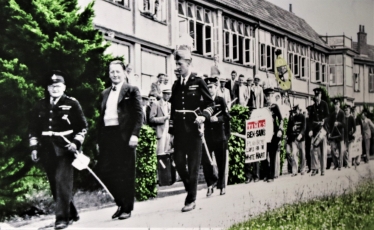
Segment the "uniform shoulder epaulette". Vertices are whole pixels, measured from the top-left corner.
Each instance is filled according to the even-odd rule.
[[[73,100],[73,101],[77,101],[77,99],[73,97],[67,96],[66,95],[67,98]]]

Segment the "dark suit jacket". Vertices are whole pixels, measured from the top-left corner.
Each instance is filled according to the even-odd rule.
[[[211,114],[205,109],[213,104],[213,100],[211,97],[206,84],[202,79],[198,77],[194,74],[191,74],[188,79],[184,86],[181,85],[181,80],[177,79],[174,83],[172,89],[172,95],[169,101],[171,105],[171,120],[173,124],[173,128],[168,131],[173,134],[183,130],[188,133],[199,134],[197,126],[194,122],[197,117],[192,113],[187,113],[185,114],[176,112],[176,110],[195,110],[199,108],[201,112],[200,116],[201,115],[209,119]]]
[[[122,86],[118,99],[118,114],[119,124],[123,140],[127,143],[129,142],[131,136],[134,135],[139,137],[140,130],[143,122],[143,113],[141,103],[141,97],[140,92],[138,88],[124,83]],[[102,98],[100,120],[99,125],[104,128],[104,120],[103,120],[105,112],[107,100],[111,89],[111,86],[102,92]],[[99,137],[100,139],[100,132]]]
[[[344,140],[345,134],[344,136],[345,128],[345,116],[344,112],[340,109],[339,110],[336,114],[335,110],[334,112],[330,114],[328,121],[329,131],[330,135],[330,139],[332,139],[338,141]],[[335,127],[334,128],[334,123],[337,122],[339,126]]]
[[[213,115],[217,114],[219,112],[221,113],[217,116],[218,120],[217,122],[211,122],[210,119],[206,120],[205,123],[205,137],[207,141],[212,142],[219,142],[228,140],[229,137],[230,139],[230,117],[225,100],[221,97],[220,96],[216,96],[214,100],[214,110]]]
[[[239,100],[239,85],[238,81],[235,81],[233,89],[232,90],[231,80],[227,81],[229,82],[226,82],[225,86],[230,92],[231,100],[234,100],[236,97],[237,99],[233,105],[236,104],[238,104]]]

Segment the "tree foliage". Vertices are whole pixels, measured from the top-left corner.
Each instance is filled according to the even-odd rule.
[[[26,192],[33,188],[39,181],[31,182],[32,178],[26,176],[37,174],[31,161],[28,146],[28,137],[27,133],[29,112],[37,100],[44,97],[45,74],[48,70],[59,69],[67,73],[65,80],[67,84],[67,94],[77,98],[80,102],[89,123],[91,130],[84,146],[85,153],[91,155],[95,152],[94,131],[95,123],[98,113],[96,104],[99,94],[104,89],[104,80],[108,62],[110,57],[103,54],[107,46],[104,42],[102,34],[93,28],[92,22],[94,14],[92,2],[84,9],[77,8],[77,0],[0,0],[0,103],[1,107],[0,122],[0,182],[0,214],[6,210],[12,209],[14,202],[21,199]]]

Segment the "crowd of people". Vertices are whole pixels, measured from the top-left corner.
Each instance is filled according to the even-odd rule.
[[[374,125],[367,117],[368,110],[364,110],[360,118],[356,118],[354,106],[345,105],[342,112],[339,98],[333,98],[334,110],[330,112],[328,105],[322,98],[322,89],[318,88],[314,89],[314,104],[307,107],[307,117],[297,104],[290,108],[287,130],[283,128],[283,118],[278,104],[271,99],[274,89],[263,85],[259,76],[247,77],[232,70],[229,80],[222,76],[216,64],[212,66],[210,76],[200,77],[193,73],[191,66],[192,59],[190,49],[181,45],[175,52],[176,71],[177,80],[169,87],[167,74],[159,73],[156,82],[152,83],[150,92],[146,95],[141,94],[139,88],[132,84],[137,79],[132,79],[131,68],[120,61],[112,61],[109,66],[109,75],[112,85],[101,93],[101,106],[98,124],[99,128],[98,146],[99,150],[97,169],[100,177],[113,196],[118,208],[111,218],[116,219],[129,219],[134,207],[135,185],[135,159],[140,129],[142,125],[147,124],[155,129],[157,140],[157,156],[173,153],[173,161],[187,193],[182,212],[187,212],[195,209],[199,169],[201,164],[208,188],[207,197],[212,195],[216,186],[220,191],[220,195],[225,195],[228,143],[230,136],[230,108],[236,104],[249,107],[251,111],[266,108],[270,111],[273,122],[272,139],[267,145],[267,160],[260,162],[245,164],[246,183],[257,182],[261,179],[272,183],[279,175],[279,161],[280,143],[286,131],[288,160],[292,176],[311,172],[311,176],[325,175],[328,145],[334,161],[334,169],[360,164],[361,156],[352,159],[349,154],[349,145],[353,141],[356,125],[360,125],[363,138],[363,160],[369,161],[371,130]],[[40,161],[45,168],[56,205],[56,229],[66,228],[71,222],[80,220],[73,202],[73,168],[71,164],[74,159],[74,155],[81,147],[89,129],[81,107],[77,99],[65,95],[66,86],[63,71],[54,71],[46,75],[48,82],[46,88],[49,95],[35,104],[30,121],[29,134],[32,161]]]

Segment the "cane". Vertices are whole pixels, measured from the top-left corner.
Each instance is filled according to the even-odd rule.
[[[204,131],[203,129],[202,134],[201,138],[205,148],[207,156],[209,160],[211,165],[213,165],[213,161],[209,153],[209,152],[206,142],[204,135]],[[183,113],[194,113],[196,117],[198,116],[196,112],[196,111],[200,109],[198,108],[195,110],[175,110],[176,112]],[[202,128],[204,127],[203,124],[199,124],[199,128],[200,128],[204,129]]]
[[[72,166],[79,170],[80,171],[84,169],[87,169],[101,185],[103,187],[113,200],[115,200],[113,196],[108,189],[104,184],[93,171],[92,169],[88,167],[90,160],[90,158],[83,154],[83,152],[76,151],[75,155],[74,153],[75,158],[73,162],[72,161]],[[62,138],[69,144],[71,143],[67,138],[61,135]]]

